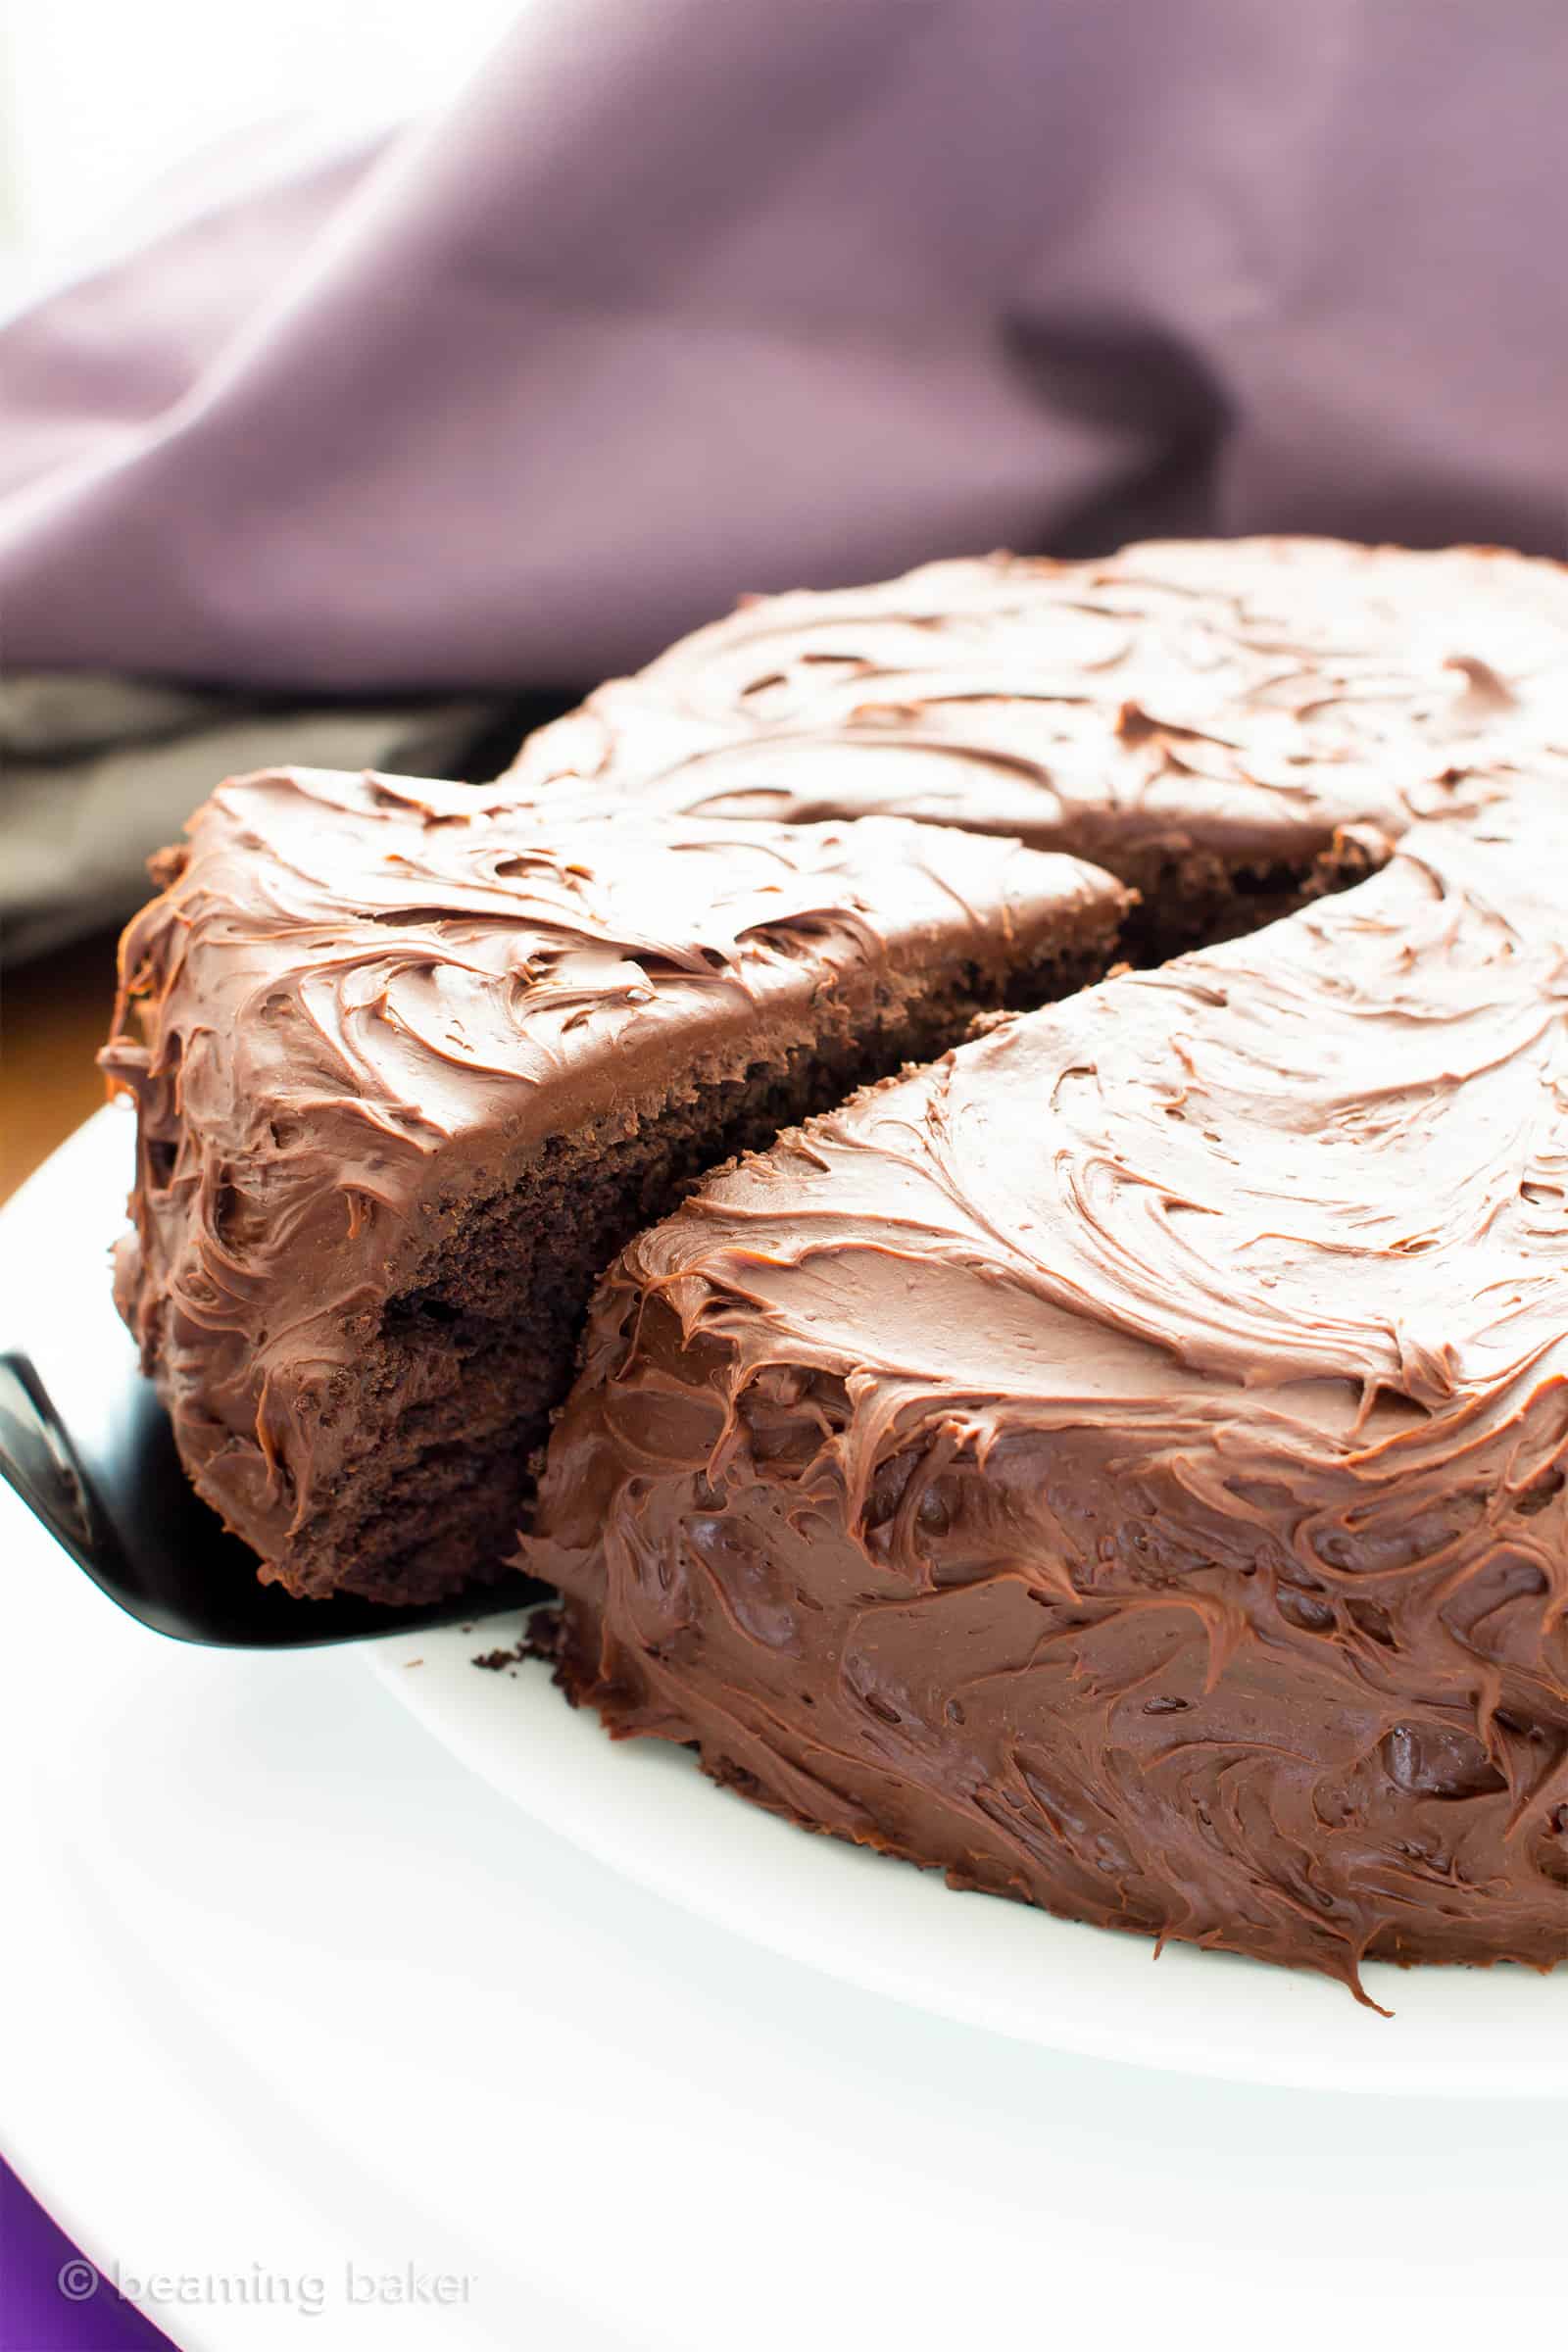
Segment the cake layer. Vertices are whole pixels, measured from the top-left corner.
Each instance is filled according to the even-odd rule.
[[[1008,1023],[717,1177],[622,1255],[597,1301],[581,1379],[555,1432],[526,1565],[564,1588],[563,1677],[616,1731],[697,1742],[712,1775],[791,1817],[1082,1920],[1235,1949],[1355,1980],[1360,1959],[1560,1962],[1568,1942],[1568,760],[1428,781],[1445,816],[1413,826],[1378,877],[1259,932]]]
[[[533,784],[576,776],[688,812],[807,820],[885,811],[1006,835],[1093,858],[1144,893],[1139,950],[1150,958],[1259,922],[1376,860],[1372,843],[1432,811],[1435,776],[1449,764],[1518,757],[1523,746],[1568,739],[1568,579],[1557,566],[1487,550],[1428,555],[1298,539],[1140,545],[1092,564],[1007,558],[939,563],[874,588],[760,599],[681,642],[635,678],[612,681],[522,747],[516,772]]]
[[[138,1175],[117,1287],[198,1489],[290,1589],[416,1600],[497,1572],[530,1492],[530,1461],[565,1385],[592,1280],[636,1228],[668,1209],[699,1172],[864,1082],[955,1042],[979,1010],[1075,988],[1105,968],[1128,902],[1119,885],[1080,862],[893,820],[786,828],[643,810],[605,797],[293,771],[229,782],[191,822],[189,847],[164,859],[165,892],[127,929],[110,1074],[138,1098]]]

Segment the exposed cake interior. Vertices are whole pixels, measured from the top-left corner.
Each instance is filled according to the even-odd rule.
[[[596,1281],[630,1237],[673,1208],[701,1176],[909,1061],[927,1060],[961,1039],[979,1013],[1004,1003],[1038,1004],[1072,992],[1102,976],[1112,944],[1104,938],[1023,966],[1004,989],[981,966],[920,972],[856,1006],[838,1000],[823,1025],[748,1061],[708,1060],[677,1093],[550,1139],[504,1187],[455,1200],[416,1280],[388,1300],[366,1361],[342,1386],[365,1442],[364,1453],[294,1541],[289,1578],[300,1590],[356,1589],[384,1597],[420,1597],[492,1575],[527,1518],[538,1450],[572,1377],[582,1328]]]
[[[307,1591],[331,1585],[408,1597],[487,1575],[527,1519],[540,1446],[570,1380],[594,1284],[630,1238],[667,1213],[701,1178],[909,1063],[930,1061],[963,1039],[985,1011],[1041,1007],[1102,978],[1114,951],[1142,963],[1256,929],[1279,912],[1361,879],[1378,856],[1351,838],[1313,863],[1232,874],[1213,866],[1124,911],[1119,937],[1102,925],[1090,940],[1061,944],[1015,965],[945,958],[817,1004],[810,1024],[757,1058],[712,1058],[675,1093],[549,1141],[503,1189],[481,1190],[454,1206],[447,1231],[408,1288],[388,1301],[368,1380],[355,1375],[354,1405],[371,1442],[364,1467],[347,1479],[295,1545],[293,1575]]]
[[[1138,962],[1158,962],[1188,947],[1249,933],[1282,912],[1363,877],[1376,858],[1352,839],[1314,863],[1231,875],[1215,867],[1125,911],[1120,932],[1058,947],[1016,967],[942,962],[818,1005],[816,1024],[758,1058],[710,1061],[674,1095],[548,1142],[504,1189],[482,1191],[454,1206],[449,1227],[411,1286],[388,1301],[368,1380],[356,1375],[353,1405],[371,1441],[366,1461],[298,1539],[293,1574],[301,1583],[411,1597],[489,1575],[528,1517],[540,1447],[574,1372],[580,1336],[597,1280],[632,1237],[669,1212],[701,1178],[909,1063],[927,1062],[962,1041],[985,1011],[1041,1007],[1102,978],[1115,951]]]

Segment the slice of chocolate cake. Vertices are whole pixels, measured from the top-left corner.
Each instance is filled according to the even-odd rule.
[[[785,827],[646,811],[604,797],[300,772],[265,774],[224,785],[162,862],[163,893],[127,929],[110,1074],[138,1098],[138,1169],[117,1288],[198,1490],[261,1556],[264,1575],[307,1595],[342,1589],[399,1602],[437,1596],[497,1572],[528,1502],[531,1460],[566,1384],[592,1283],[616,1250],[710,1166],[875,1077],[953,1044],[979,1010],[1063,993],[1099,976],[1112,954],[1127,895],[1103,873],[1004,843],[891,821]]]
[[[1260,932],[1009,1023],[718,1176],[625,1251],[597,1300],[582,1377],[555,1432],[525,1565],[564,1589],[562,1676],[617,1732],[696,1742],[711,1775],[789,1817],[1080,1919],[1356,1977],[1361,1959],[1562,1962],[1568,1943],[1568,760],[1448,784],[1446,820],[1416,827],[1379,877]]]

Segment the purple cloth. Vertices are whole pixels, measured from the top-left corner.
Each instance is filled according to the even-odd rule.
[[[170,2339],[117,2293],[111,2282],[86,2262],[5,2164],[0,2162],[0,2340],[6,2352],[169,2352]]]
[[[1568,222],[1568,13],[1558,0],[1319,0],[1296,11],[1226,0],[1086,8],[1077,0],[863,0],[793,10],[751,0],[535,0],[485,69],[439,119],[191,227],[15,322],[0,338],[0,587],[14,665],[113,667],[243,684],[353,692],[584,681],[638,662],[747,588],[843,581],[995,543],[1073,551],[1143,529],[1312,529],[1429,542],[1467,536],[1568,552],[1561,249]]]

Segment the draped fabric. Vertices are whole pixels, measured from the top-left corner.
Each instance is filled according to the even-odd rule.
[[[1560,261],[1568,225],[1568,15],[1557,0],[1319,0],[1296,10],[1206,0],[533,0],[482,73],[432,121],[206,217],[22,316],[0,334],[0,595],[12,666],[111,669],[258,689],[361,694],[583,683],[641,660],[746,590],[870,577],[941,553],[999,545],[1079,552],[1140,531],[1306,529],[1429,543],[1467,537],[1568,553],[1568,319]]]

